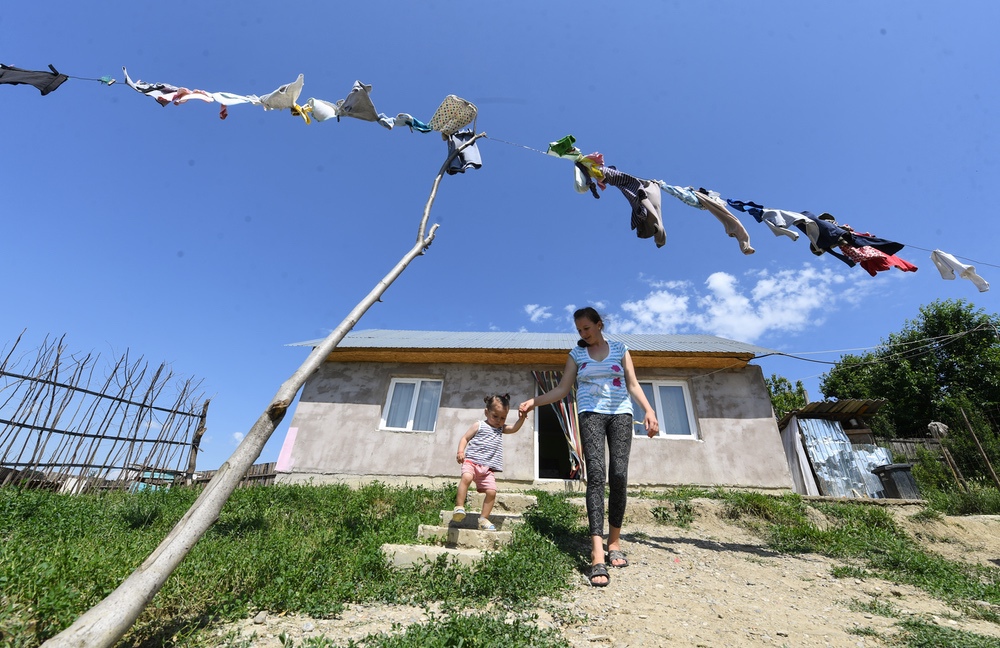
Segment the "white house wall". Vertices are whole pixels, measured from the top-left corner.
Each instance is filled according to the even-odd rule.
[[[278,481],[364,481],[375,479],[421,483],[456,480],[460,472],[455,456],[460,436],[481,417],[486,393],[511,393],[512,408],[508,423],[516,422],[516,404],[535,394],[531,369],[562,369],[558,367],[534,367],[503,365],[336,363],[326,362],[307,382],[290,424],[290,438],[295,437],[285,466],[279,465]],[[792,489],[792,483],[760,367],[749,365],[744,369],[711,373],[705,370],[637,369],[639,380],[687,379],[698,429],[698,440],[636,437],[633,441],[629,482],[637,486],[720,485],[768,489]],[[378,430],[381,412],[392,377],[440,378],[444,381],[436,429],[433,433]],[[517,434],[504,436],[505,468],[501,482],[533,484],[535,474],[533,414]]]

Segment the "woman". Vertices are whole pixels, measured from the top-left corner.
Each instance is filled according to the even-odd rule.
[[[633,363],[627,348],[623,343],[606,340],[603,335],[604,323],[595,308],[587,307],[574,312],[575,324],[581,339],[570,353],[560,383],[552,390],[520,404],[519,411],[526,414],[537,406],[557,402],[569,395],[572,384],[576,381],[580,432],[587,472],[586,500],[592,544],[592,563],[588,577],[592,586],[605,587],[610,581],[603,546],[605,471],[605,441],[609,450],[608,479],[610,488],[609,509],[608,559],[613,567],[627,567],[628,561],[621,551],[620,534],[626,505],[628,464],[633,432],[633,411],[630,396],[643,407],[645,414],[644,424],[649,437],[655,436],[659,429],[655,414],[635,376]]]

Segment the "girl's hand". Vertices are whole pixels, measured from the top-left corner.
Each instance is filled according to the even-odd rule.
[[[523,420],[527,418],[529,412],[526,409],[525,411],[521,411],[519,407],[518,414],[519,419]]]
[[[518,406],[519,416],[524,417],[534,408],[534,399],[530,399],[527,401],[523,402]]]
[[[457,462],[457,463],[462,464],[463,464],[465,459],[465,455],[464,452],[459,451],[456,456]]]

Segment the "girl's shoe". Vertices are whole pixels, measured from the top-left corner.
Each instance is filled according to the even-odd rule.
[[[452,521],[457,523],[462,521],[466,518],[466,513],[463,507],[456,507],[452,514]]]
[[[497,530],[495,526],[488,518],[480,517],[479,522],[479,529],[485,531],[495,531]]]

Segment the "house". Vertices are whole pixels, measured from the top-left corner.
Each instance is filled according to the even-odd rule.
[[[349,333],[305,384],[277,462],[277,482],[342,482],[358,484],[370,481],[434,485],[456,481],[460,472],[454,456],[460,436],[482,416],[486,394],[510,392],[512,405],[508,423],[515,422],[517,404],[557,383],[569,351],[579,339],[574,333],[468,332],[369,330]],[[792,483],[761,368],[749,362],[769,349],[708,335],[608,335],[629,346],[639,382],[656,410],[662,433],[650,440],[637,422],[630,463],[631,486],[728,486],[791,491]],[[536,487],[580,489],[582,472],[573,400],[536,409],[517,434],[504,436],[505,470],[500,476],[501,488]],[[296,345],[318,347],[319,340]]]

